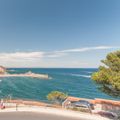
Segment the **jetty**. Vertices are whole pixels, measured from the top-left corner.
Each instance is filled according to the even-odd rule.
[[[35,78],[48,79],[50,78],[48,74],[42,74],[34,73],[30,71],[29,71],[25,73],[20,74],[14,73],[12,74],[8,73],[6,68],[2,66],[0,66],[0,78],[7,77],[28,77]]]
[[[33,73],[29,74],[25,73],[26,74],[4,74],[0,75],[0,79],[2,77],[27,77],[36,78],[49,79],[49,76],[46,74],[39,74]]]

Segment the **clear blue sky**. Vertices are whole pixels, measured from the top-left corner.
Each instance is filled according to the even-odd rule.
[[[118,50],[120,45],[120,0],[0,0],[0,64],[10,67],[97,67],[100,63],[99,61],[105,57],[107,53],[114,50]]]

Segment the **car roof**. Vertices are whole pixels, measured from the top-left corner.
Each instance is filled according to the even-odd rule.
[[[80,101],[76,101],[70,102],[73,104],[71,105],[78,106],[90,106],[92,104],[88,101],[84,100],[78,100]]]

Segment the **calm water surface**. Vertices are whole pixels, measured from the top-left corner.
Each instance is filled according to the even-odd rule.
[[[24,73],[30,70],[31,71],[35,73],[40,73],[49,74],[50,77],[52,77],[52,79],[48,80],[33,78],[21,77],[14,77],[4,78],[0,78],[0,97],[5,97],[10,94],[11,94],[13,98],[20,98],[25,99],[36,100],[47,101],[46,97],[49,92],[56,90],[60,91],[65,92],[72,96],[86,98],[99,98],[112,99],[116,99],[103,93],[97,89],[97,85],[90,79],[91,74],[97,70],[98,69],[81,69],[83,68],[77,69],[72,69],[48,68],[50,69],[44,68],[30,68],[32,69],[24,68],[12,68],[8,70],[11,73]]]

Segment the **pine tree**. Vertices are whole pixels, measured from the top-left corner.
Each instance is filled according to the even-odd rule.
[[[115,52],[109,53],[106,57],[106,59],[101,61],[103,64],[103,66],[100,66],[97,72],[93,73],[92,75],[92,79],[98,84],[100,89],[104,92],[108,94],[113,96],[118,97],[120,96],[120,50]]]

